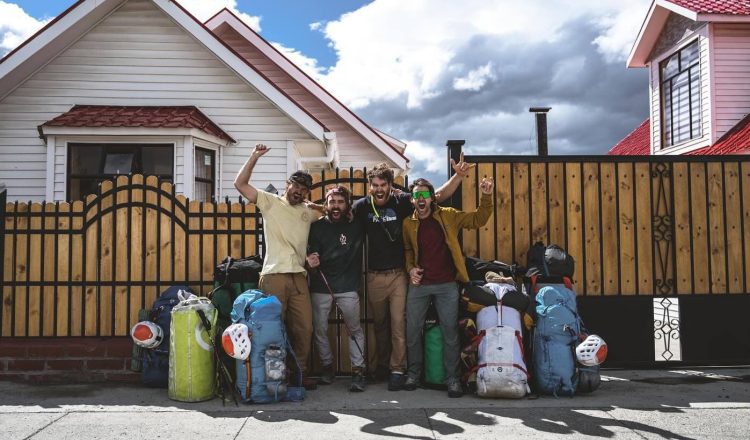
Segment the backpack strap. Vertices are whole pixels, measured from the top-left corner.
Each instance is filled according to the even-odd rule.
[[[229,254],[226,259],[226,265],[224,269],[224,282],[219,286],[218,286],[208,293],[207,298],[212,299],[215,292],[221,289],[227,289],[233,294],[233,298],[237,296],[237,292],[235,292],[231,284],[229,272],[229,269],[232,263],[232,259]]]

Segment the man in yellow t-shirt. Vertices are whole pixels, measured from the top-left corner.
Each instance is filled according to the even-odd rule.
[[[305,372],[308,358],[310,353],[313,328],[312,323],[312,309],[305,267],[307,244],[310,225],[321,216],[306,199],[312,185],[312,177],[306,172],[298,171],[289,176],[284,196],[279,196],[256,188],[249,183],[254,166],[259,158],[269,151],[268,147],[258,143],[234,181],[235,188],[251,203],[256,204],[262,215],[266,250],[258,288],[265,292],[274,295],[281,301],[283,315],[290,337],[292,347],[299,360],[303,375],[303,385],[308,389],[315,389],[317,382],[307,378]]]

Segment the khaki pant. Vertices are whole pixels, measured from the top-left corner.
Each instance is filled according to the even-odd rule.
[[[281,274],[268,274],[260,276],[259,289],[266,293],[276,296],[282,304],[282,314],[290,339],[291,344],[300,364],[303,374],[305,373],[311,349],[311,340],[313,331],[312,318],[312,309],[307,279],[304,273],[285,273]]]
[[[402,270],[374,272],[367,272],[367,292],[371,315],[374,321],[377,355],[377,365],[386,367],[386,361],[391,372],[405,373],[406,369],[406,335],[405,316],[407,287],[408,281],[406,273]]]

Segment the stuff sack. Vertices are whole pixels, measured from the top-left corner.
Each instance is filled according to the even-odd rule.
[[[238,296],[234,303],[231,317],[233,322],[247,325],[251,334],[251,345],[250,356],[246,361],[236,360],[236,383],[244,403],[272,403],[287,399],[287,379],[286,358],[291,349],[282,319],[282,306],[277,297],[264,293],[259,290],[250,290]],[[301,396],[294,400],[301,400],[305,396]]]
[[[424,332],[424,380],[426,384],[440,386],[444,385],[445,378],[443,334],[439,324],[436,310],[431,302],[425,321]]]
[[[513,285],[502,283],[490,283],[486,286],[494,293],[497,303],[493,306],[486,307],[477,314],[477,326],[479,330],[478,361],[476,376],[476,391],[478,396],[492,398],[522,398],[529,392],[528,380],[529,376],[524,358],[521,314],[518,310],[504,305],[504,299],[521,295]]]
[[[559,284],[541,286],[536,295],[535,308],[537,316],[533,339],[533,374],[540,393],[558,396],[564,395],[571,396],[575,394],[578,381],[578,375],[574,350],[579,338],[581,323],[578,315],[574,291],[569,288]]]
[[[559,283],[562,277],[573,278],[575,267],[574,259],[562,248],[554,244],[546,246],[541,242],[536,242],[530,248],[527,255],[527,270],[526,277],[529,278],[535,275],[540,277],[547,282],[552,282]]]
[[[186,286],[171,286],[163,292],[154,302],[148,316],[148,320],[152,321],[162,329],[163,335],[163,342],[158,346],[152,349],[148,349],[144,350],[141,364],[142,372],[141,378],[144,385],[151,387],[167,388],[169,380],[169,365],[171,312],[174,306],[179,303],[178,292],[182,290],[187,292],[191,292],[190,288]]]
[[[216,328],[217,313],[214,307],[207,298],[200,298],[192,294],[180,292],[180,302],[171,310],[171,336],[169,340],[171,354],[169,360],[169,398],[175,400],[183,402],[197,402],[212,399],[216,393],[216,366],[214,360],[214,348],[211,342]],[[205,328],[199,316],[198,311],[202,311],[210,324],[210,330]]]
[[[231,313],[234,301],[243,292],[257,288],[262,267],[262,258],[255,256],[237,259],[227,256],[214,270],[214,289],[208,296],[218,313],[216,335],[216,347],[220,346],[222,333],[231,323]],[[219,357],[231,375],[235,376],[235,360],[221,350]]]

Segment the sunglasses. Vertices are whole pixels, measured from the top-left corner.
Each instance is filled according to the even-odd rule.
[[[418,200],[420,198],[427,199],[431,197],[431,195],[430,191],[424,190],[426,191],[416,191],[412,192],[412,197],[414,200]]]

